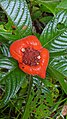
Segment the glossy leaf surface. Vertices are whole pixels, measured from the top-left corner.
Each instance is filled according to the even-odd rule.
[[[40,40],[43,46],[44,47],[48,48],[50,52],[50,60],[49,67],[51,66],[53,70],[53,73],[57,74],[55,73],[58,72],[58,77],[57,77],[61,85],[62,85],[65,92],[66,94],[65,87],[67,87],[67,82],[64,82],[64,84],[61,80],[60,75],[64,75],[62,76],[67,77],[67,11],[62,11],[58,13],[47,25],[43,31],[41,35]],[[63,79],[64,81],[64,78]]]
[[[21,38],[30,34],[31,34],[32,24],[30,14],[28,9],[27,4],[25,0],[16,0],[18,1],[15,0],[11,1],[13,0],[8,1],[10,0],[0,0],[0,4],[2,8],[6,13],[8,17],[8,19],[7,30],[9,28],[9,32],[7,31],[0,31],[0,35],[8,39],[11,39],[12,36],[12,40],[14,40],[20,38]],[[10,30],[11,28],[15,28],[15,31],[12,35],[12,32]],[[13,35],[14,34],[16,35]]]
[[[2,99],[1,101],[0,99],[0,108],[1,108],[7,104],[11,98],[13,98],[16,94],[22,85],[23,82],[26,76],[20,69],[19,70],[17,66],[19,66],[17,64],[13,59],[1,56],[0,57],[0,71],[1,69],[0,74],[0,81],[1,83],[4,79],[5,83],[6,88],[5,93]]]

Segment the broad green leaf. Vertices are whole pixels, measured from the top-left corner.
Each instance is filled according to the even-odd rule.
[[[6,77],[7,78],[5,82],[6,90],[5,90],[5,94],[2,100],[0,101],[0,108],[4,107],[10,101],[11,98],[13,98],[16,94],[22,85],[23,81],[25,79],[25,74],[20,70],[18,68],[13,71],[12,73],[10,73],[10,75]],[[5,78],[5,77],[4,78]]]
[[[52,66],[52,64],[50,64],[49,67],[49,71],[52,77],[54,77],[58,80],[62,87],[65,93],[67,94],[67,81],[65,80],[64,79],[64,75],[59,72],[61,71],[59,71]],[[54,61],[54,63],[55,63],[55,62]]]
[[[49,68],[50,69],[49,74],[51,72],[52,75],[55,76],[55,77],[60,83],[65,93],[67,94],[67,80],[64,78],[67,77],[67,55],[65,56],[61,55],[63,56],[58,56],[51,59],[49,65],[48,69]]]
[[[50,64],[53,68],[54,66],[54,69],[58,71],[63,75],[66,77],[67,77],[67,55],[65,56],[61,56],[53,57],[55,58],[51,59]]]
[[[0,56],[0,68],[4,68],[10,70],[15,67],[17,67],[17,62],[11,58],[5,57],[1,55]]]
[[[57,7],[57,8],[66,9],[67,9],[67,0],[62,0],[58,6]]]
[[[49,65],[52,67],[54,75],[55,73],[56,75],[56,71],[58,73],[58,77],[56,77],[58,81],[59,81],[62,86],[62,87],[66,94],[65,87],[65,85],[66,85],[66,87],[67,87],[67,84],[66,84],[65,83],[64,80],[65,79],[61,76],[67,77],[67,11],[62,11],[58,13],[47,25],[43,31],[41,35],[40,40],[44,48],[45,46],[50,52],[50,57],[51,57]],[[62,81],[61,79],[60,77],[62,77]]]
[[[19,35],[13,35],[12,32],[11,32],[0,30],[0,37],[2,37],[6,39],[7,40],[15,40],[20,38]]]
[[[55,55],[55,51],[57,54],[57,52],[61,53],[59,52],[64,51],[66,54],[67,44],[67,11],[62,11],[58,13],[46,26],[41,35],[40,40],[43,46],[44,47],[48,48],[50,52],[50,53],[54,53]]]
[[[17,62],[11,58],[8,58],[4,56],[0,55],[0,83],[3,79],[4,81],[4,78],[8,76],[9,74],[10,76],[10,73],[14,71],[15,68],[17,68]]]
[[[2,45],[0,46],[0,50],[4,56],[10,57],[10,55],[9,48],[7,44],[2,42]]]
[[[16,35],[14,35],[9,31],[0,31],[0,35],[8,39],[10,39],[11,36],[12,40],[16,40],[16,39],[24,37],[31,34],[32,26],[30,14],[28,9],[27,4],[25,0],[16,0],[18,1],[15,0],[11,1],[13,0],[8,1],[10,0],[0,0],[0,5],[7,15],[8,17],[8,25],[7,30],[9,27],[9,30],[10,30],[10,27],[15,26],[16,27],[15,34]]]
[[[64,55],[66,55],[67,53],[67,11],[62,11],[56,15],[47,25],[43,31],[41,35],[40,40],[43,46],[44,47],[45,47],[50,51],[51,57],[59,56]]]
[[[1,54],[0,59],[0,81],[3,81],[4,79],[5,83],[5,89],[6,87],[5,94],[3,96],[2,100],[0,100],[0,108],[4,107],[10,100],[10,99],[14,97],[22,85],[24,80],[26,76],[25,73],[22,72],[18,67],[16,61],[15,61],[11,58],[3,57]]]
[[[39,19],[40,22],[45,23],[47,24],[52,18],[52,16],[45,16]]]
[[[32,20],[34,21],[36,19],[40,18],[41,14],[41,11],[37,10],[35,11],[33,11]]]
[[[52,1],[54,0],[47,0],[49,1],[45,0],[46,1],[42,0],[38,0],[35,2],[39,2],[37,3],[41,4],[49,10],[51,11],[51,14],[52,12],[55,16],[55,9],[58,4],[59,4],[59,0],[55,1],[57,0]]]

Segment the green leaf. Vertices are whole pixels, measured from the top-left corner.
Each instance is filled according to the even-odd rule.
[[[45,16],[39,19],[40,22],[45,23],[47,24],[52,18],[52,16]]]
[[[52,55],[53,56],[54,55],[55,56],[60,55],[64,54],[62,55],[66,54],[67,50],[67,19],[66,21],[67,15],[67,11],[63,11],[59,13],[56,15],[57,16],[53,18],[52,21],[49,22],[43,31],[41,35],[40,40],[43,46],[44,47],[48,48],[50,52]]]
[[[18,68],[17,63],[16,61],[11,58],[7,58],[7,57],[0,56],[0,72],[1,76],[0,74],[0,79],[1,83],[3,81],[5,81],[5,88],[6,86],[5,94],[3,96],[2,100],[0,100],[0,108],[4,107],[10,100],[10,99],[14,97],[22,85],[24,80],[26,76],[25,73],[24,73]]]
[[[51,74],[58,80],[62,87],[65,93],[67,94],[67,80],[64,78],[67,77],[67,55],[65,56],[61,55],[63,56],[56,56],[50,60],[49,67],[48,68],[50,69],[49,73]]]
[[[58,8],[67,9],[67,0],[62,0],[58,6],[56,7]]]
[[[50,64],[53,68],[54,66],[54,69],[61,73],[63,76],[67,77],[67,55],[65,56],[59,56],[55,57],[50,60]]]
[[[8,1],[10,0],[2,0],[4,1],[0,0],[0,4],[3,10],[4,10],[8,17],[8,23],[9,29],[11,26],[11,29],[13,25],[14,27],[15,25],[16,29],[14,34],[16,35],[11,34],[13,33],[9,31],[0,31],[0,35],[6,38],[11,40],[12,37],[12,40],[16,40],[16,39],[24,37],[31,34],[32,26],[30,14],[28,9],[27,4],[25,0],[16,0],[18,1],[15,0],[11,1],[13,0]],[[8,27],[7,28],[8,30]]]
[[[52,72],[53,72],[57,79],[60,83],[61,84],[63,89],[65,92],[66,94],[65,88],[65,84],[66,86],[67,88],[67,83],[66,85],[64,81],[64,77],[67,77],[67,11],[62,11],[58,13],[47,25],[43,31],[41,35],[40,40],[44,48],[45,47],[50,51],[50,55],[51,59],[50,57],[50,62],[49,64],[53,70]],[[58,75],[59,76],[56,76],[56,72]],[[61,79],[60,77],[62,77],[62,81]]]
[[[17,62],[11,58],[5,57],[1,55],[0,56],[0,68],[4,68],[10,70],[13,68],[17,67]]]
[[[9,49],[7,44],[2,42],[2,45],[0,46],[0,50],[4,56],[5,56],[9,57],[10,55]]]
[[[48,0],[43,1],[45,0],[38,0],[35,2],[39,2],[37,3],[41,4],[49,10],[51,11],[51,14],[52,12],[55,16],[55,9],[58,4],[59,4],[59,0],[56,1],[54,0],[55,1],[51,0],[46,1]]]
[[[5,29],[3,25],[0,25],[0,39],[1,39],[5,40],[6,39],[7,40],[14,40],[19,39],[19,35],[16,35],[12,34],[12,31],[6,30]],[[5,38],[5,39],[4,39],[4,38]]]
[[[19,39],[19,35],[14,35],[10,32],[5,31],[1,30],[0,31],[0,37],[2,37],[6,39],[7,40],[15,40]]]
[[[50,64],[49,66],[49,70],[50,74],[58,80],[62,87],[65,93],[67,94],[67,81],[65,80],[64,79],[64,75],[61,74],[60,71],[59,71],[56,69]]]
[[[50,51],[50,53],[64,51],[67,49],[67,11],[62,11],[58,13],[46,26],[41,35],[40,40],[43,46],[44,47],[48,48]]]

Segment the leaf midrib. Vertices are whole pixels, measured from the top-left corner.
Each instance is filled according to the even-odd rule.
[[[67,30],[65,27],[59,34],[55,36],[45,44],[42,46],[45,47],[47,45],[59,36]]]

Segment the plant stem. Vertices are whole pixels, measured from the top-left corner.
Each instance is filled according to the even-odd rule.
[[[30,95],[32,86],[33,80],[32,76],[30,74],[29,79],[29,84],[28,93],[27,97],[26,104],[24,112],[22,119],[28,119],[29,113],[29,107]]]

